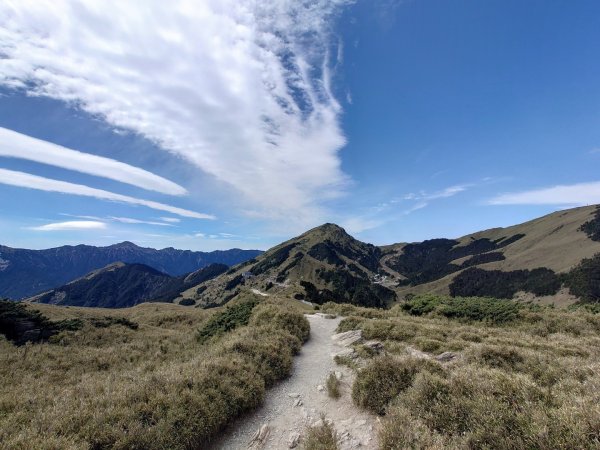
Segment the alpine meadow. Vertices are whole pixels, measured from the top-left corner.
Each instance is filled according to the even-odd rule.
[[[189,0],[130,2],[111,0],[0,0],[0,450],[600,450],[600,79],[600,2],[549,0]]]

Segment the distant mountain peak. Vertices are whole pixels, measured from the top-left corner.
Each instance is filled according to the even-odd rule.
[[[139,246],[130,241],[123,241],[123,242],[111,245],[110,247],[115,248],[136,248],[134,249],[140,248]]]
[[[313,237],[319,240],[324,240],[328,239],[332,240],[336,240],[352,238],[346,231],[345,229],[338,225],[333,223],[325,223],[306,232],[299,237]]]

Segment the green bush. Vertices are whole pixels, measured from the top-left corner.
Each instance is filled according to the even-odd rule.
[[[374,359],[358,373],[352,388],[352,397],[355,404],[378,414],[384,414],[388,404],[403,391],[411,386],[416,375],[422,370],[428,370],[436,372],[442,372],[440,365],[426,359],[406,358],[401,360],[386,356]]]
[[[339,334],[340,333],[361,328],[361,324],[366,320],[364,318],[353,316],[342,319],[336,330]]]
[[[584,223],[578,230],[585,232],[591,240],[600,241],[600,207],[598,207],[595,212],[594,216],[591,220]]]
[[[219,336],[240,326],[247,325],[254,308],[259,302],[255,300],[251,300],[229,305],[224,309],[213,315],[209,320],[197,333],[197,338],[199,342],[204,343],[214,336]]]
[[[419,316],[427,314],[435,314],[454,319],[460,319],[470,321],[480,321],[495,324],[501,324],[510,322],[516,320],[519,316],[519,312],[522,306],[514,301],[476,297],[449,297],[430,295],[414,296],[412,299],[402,303],[401,309],[412,315]]]
[[[196,301],[195,300],[190,298],[185,298],[187,299],[182,299],[179,303],[179,305],[186,306],[191,306],[195,305]]]
[[[578,297],[585,302],[600,302],[600,253],[591,258],[582,260],[579,265],[574,268],[568,273],[563,276],[564,283],[569,287],[570,293]]]
[[[106,328],[115,325],[121,325],[133,330],[137,330],[139,326],[137,323],[123,317],[116,317],[106,316],[102,318],[90,318],[89,321],[94,327],[99,328]]]
[[[51,321],[38,311],[27,309],[25,304],[6,300],[0,300],[0,334],[2,334],[16,345],[22,345],[28,342],[39,342],[47,339],[61,330],[60,324]],[[69,327],[69,324],[64,325]]]
[[[524,291],[532,293],[537,296],[552,295],[557,293],[561,285],[560,277],[551,270],[543,267],[530,270],[503,271],[499,270],[488,270],[472,267],[462,272],[455,277],[450,285],[450,292],[452,296],[474,296],[510,299],[519,291]]]
[[[437,309],[442,303],[445,299],[443,297],[430,295],[424,295],[420,296],[414,296],[409,299],[400,305],[403,310],[414,316],[420,316],[431,313]]]

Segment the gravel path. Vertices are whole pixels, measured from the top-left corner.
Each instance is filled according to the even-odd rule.
[[[213,445],[211,449],[282,449],[293,448],[292,442],[303,435],[307,427],[319,421],[322,414],[334,423],[340,442],[340,448],[344,450],[357,448],[366,449],[376,449],[376,418],[370,414],[355,407],[350,399],[350,391],[353,378],[353,372],[346,367],[336,365],[333,361],[333,355],[344,349],[330,339],[341,319],[328,319],[320,315],[306,315],[311,325],[311,335],[309,341],[304,345],[300,354],[294,360],[292,375],[267,391],[265,401],[262,407],[232,424]],[[324,386],[327,375],[336,370],[341,378],[341,399],[330,399]],[[259,439],[252,440],[259,435]]]

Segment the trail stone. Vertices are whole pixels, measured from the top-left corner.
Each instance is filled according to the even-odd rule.
[[[300,394],[298,393],[288,393],[288,396],[291,398],[299,398],[300,396]]]
[[[333,314],[325,313],[317,313],[314,315],[316,315],[325,319],[335,319],[337,316]]]
[[[262,446],[266,441],[269,435],[270,431],[268,424],[263,424],[257,431],[253,436],[251,440],[248,445],[248,448],[256,448]]]
[[[346,348],[341,351],[333,355],[333,356],[346,357],[351,359],[355,359],[358,358],[358,353],[352,348]]]
[[[432,359],[431,355],[428,354],[412,347],[408,346],[407,348],[406,346],[406,351],[410,356],[421,359]]]
[[[300,441],[300,435],[298,432],[294,432],[289,436],[288,443],[288,448],[292,449],[297,447]]]
[[[352,330],[345,332],[336,334],[332,336],[332,339],[338,343],[339,345],[348,347],[356,343],[360,343],[363,339],[362,334],[362,330]]]
[[[445,363],[455,360],[458,356],[459,355],[453,352],[444,352],[434,358],[436,360],[440,362]]]

